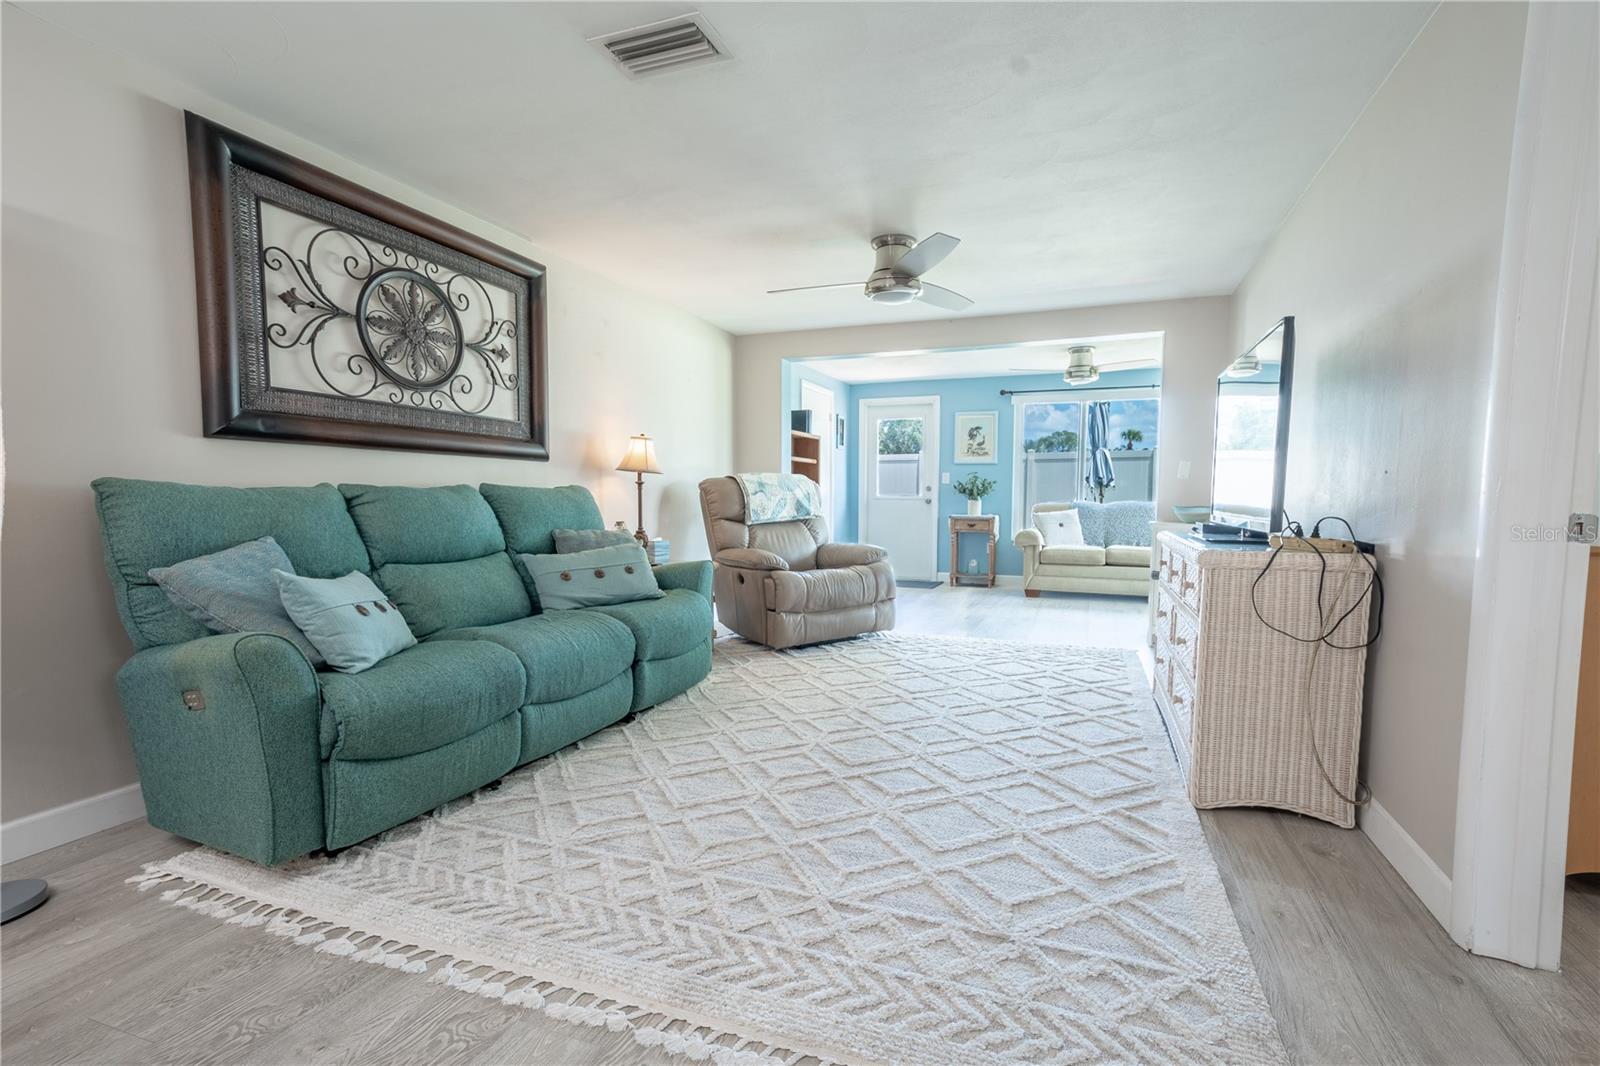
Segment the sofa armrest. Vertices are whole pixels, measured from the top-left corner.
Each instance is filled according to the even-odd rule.
[[[741,569],[756,570],[789,570],[788,563],[780,556],[765,550],[749,548],[729,548],[718,551],[714,558],[717,564]]]
[[[684,589],[698,593],[710,603],[712,599],[712,563],[707,560],[697,560],[659,565],[653,568],[658,585],[664,590],[677,589]]]
[[[824,569],[832,569],[860,565],[869,565],[887,558],[887,550],[881,547],[867,544],[825,543],[818,547],[816,555],[817,567]]]
[[[1018,549],[1035,548],[1042,546],[1043,538],[1039,530],[1031,527],[1026,527],[1016,530],[1012,541]]]
[[[222,634],[140,651],[117,672],[117,689],[128,721],[150,824],[263,864],[279,863],[322,847],[325,841],[320,739],[320,686],[315,672],[301,651],[284,637],[264,633]]]

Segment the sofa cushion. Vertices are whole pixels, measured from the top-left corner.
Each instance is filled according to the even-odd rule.
[[[493,625],[529,615],[533,610],[525,586],[505,550],[506,543],[492,507],[473,487],[463,485],[428,488],[394,486],[341,485],[351,515],[372,558],[376,583],[399,607],[418,638],[453,628]]]
[[[521,708],[525,685],[523,668],[517,657],[496,644],[485,642],[420,643],[357,674],[321,672],[322,710],[321,744],[323,756],[347,760],[386,759],[432,750],[477,732]]]
[[[172,603],[147,572],[267,536],[274,537],[298,575],[327,578],[370,569],[368,554],[338,490],[328,483],[311,487],[237,488],[101,477],[92,483],[101,524],[106,563],[122,621],[137,648],[177,643],[208,635],[208,630]]]
[[[493,625],[529,616],[532,608],[518,571],[504,551],[480,558],[448,563],[389,564],[376,571],[377,583],[400,609],[415,635],[422,639],[445,630],[476,626]]]
[[[636,643],[635,658],[642,661],[672,658],[685,653],[711,638],[714,625],[710,603],[697,592],[674,588],[655,599],[585,609],[582,613],[601,613],[620,622],[630,630]]]
[[[558,529],[553,532],[556,554],[565,554],[591,550],[596,548],[632,545],[640,544],[633,534],[621,529]]]
[[[1039,561],[1041,565],[1101,566],[1106,564],[1106,549],[1097,545],[1045,547],[1039,550]]]
[[[525,671],[524,703],[535,704],[567,699],[601,686],[633,665],[635,640],[627,625],[592,609],[545,613],[497,625],[450,630],[436,635],[430,643],[446,647],[463,640],[491,642],[515,654]]]
[[[629,543],[574,552],[537,556],[523,554],[517,557],[524,570],[534,581],[542,610],[547,611],[619,604],[660,597],[662,593],[642,547],[634,540]]]
[[[277,569],[273,574],[284,608],[333,671],[348,673],[361,672],[418,643],[398,608],[362,573],[352,573],[341,578],[327,579],[302,578]]]
[[[1139,546],[1150,546],[1152,533],[1151,524],[1155,518],[1155,506],[1151,501],[1123,500],[1104,504],[1104,523],[1103,540],[1093,542],[1106,545]]]
[[[506,543],[492,508],[472,486],[460,485],[435,487],[381,486],[342,484],[339,488],[347,501],[350,513],[376,568],[391,563],[440,563],[476,558],[505,550]]]
[[[1105,548],[1105,561],[1107,566],[1133,566],[1148,568],[1151,562],[1151,548],[1147,545],[1112,545]]]
[[[498,520],[506,544],[512,554],[550,554],[557,551],[554,535],[555,530],[603,530],[604,523],[597,505],[588,490],[580,486],[537,487],[484,484],[478,487]]]
[[[1077,509],[1070,506],[1041,506],[1034,509],[1033,519],[1036,529],[1040,532],[1045,547],[1082,546],[1085,542]]]
[[[292,564],[272,537],[263,537],[225,550],[149,571],[149,576],[155,580],[171,601],[213,633],[265,632],[283,636],[298,647],[314,667],[325,663],[321,653],[291,618],[279,594],[274,571],[292,571]]]

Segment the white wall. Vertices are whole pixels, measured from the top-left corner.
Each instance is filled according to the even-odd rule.
[[[735,459],[740,470],[777,470],[786,427],[782,416],[781,369],[785,358],[871,354],[879,352],[964,347],[1164,331],[1160,425],[1161,466],[1157,495],[1158,514],[1168,519],[1170,506],[1209,501],[1210,462],[1216,376],[1235,355],[1228,297],[1201,298],[1022,314],[922,321],[741,336],[735,339],[734,377],[736,394]],[[1190,462],[1187,480],[1178,477],[1182,461]]]
[[[696,494],[697,480],[732,468],[730,337],[694,317],[605,281],[508,233],[110,56],[87,47],[8,5],[3,8],[3,366],[7,518],[0,558],[3,581],[3,792],[0,803],[5,821],[128,785],[136,776],[112,677],[130,652],[105,575],[88,481],[101,474],[243,485],[357,481],[411,484],[471,483],[584,484],[596,492],[606,518],[634,524],[634,491],[629,476],[612,471],[629,433],[655,434],[665,477],[647,479],[646,526],[670,538],[677,558],[706,556]],[[270,442],[206,440],[201,431],[190,213],[182,112],[185,106],[486,237],[548,266],[550,463]]]
[[[1442,4],[1234,295],[1235,346],[1257,336],[1282,314],[1296,315],[1297,343],[1288,470],[1288,510],[1301,521],[1332,512],[1349,518],[1361,538],[1377,542],[1387,594],[1382,637],[1369,662],[1364,771],[1381,807],[1443,872],[1451,870],[1476,516],[1496,284],[1525,14],[1523,5]]]

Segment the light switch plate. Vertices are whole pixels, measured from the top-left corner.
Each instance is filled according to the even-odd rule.
[[[947,485],[951,483],[951,474],[947,471],[942,473],[941,479],[941,483]]]
[[[1177,479],[1182,480],[1186,480],[1190,477],[1191,463],[1189,460],[1180,460],[1177,467]]]

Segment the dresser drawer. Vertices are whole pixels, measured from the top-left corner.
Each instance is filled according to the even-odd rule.
[[[1179,661],[1174,659],[1169,663],[1170,669],[1167,688],[1167,696],[1174,718],[1180,723],[1186,745],[1190,742],[1194,695],[1192,682]]]
[[[1175,555],[1176,569],[1174,590],[1178,599],[1198,614],[1200,605],[1202,572],[1196,561],[1184,556]]]
[[[991,533],[995,531],[996,523],[994,518],[990,516],[951,516],[950,521],[952,531],[959,533]]]
[[[1178,612],[1173,592],[1163,585],[1158,585],[1155,591],[1155,607],[1153,632],[1157,638],[1171,643],[1174,619]]]
[[[1199,627],[1195,615],[1185,608],[1174,607],[1172,613],[1172,626],[1169,637],[1172,649],[1172,656],[1190,678],[1196,677],[1196,654],[1199,636]]]

